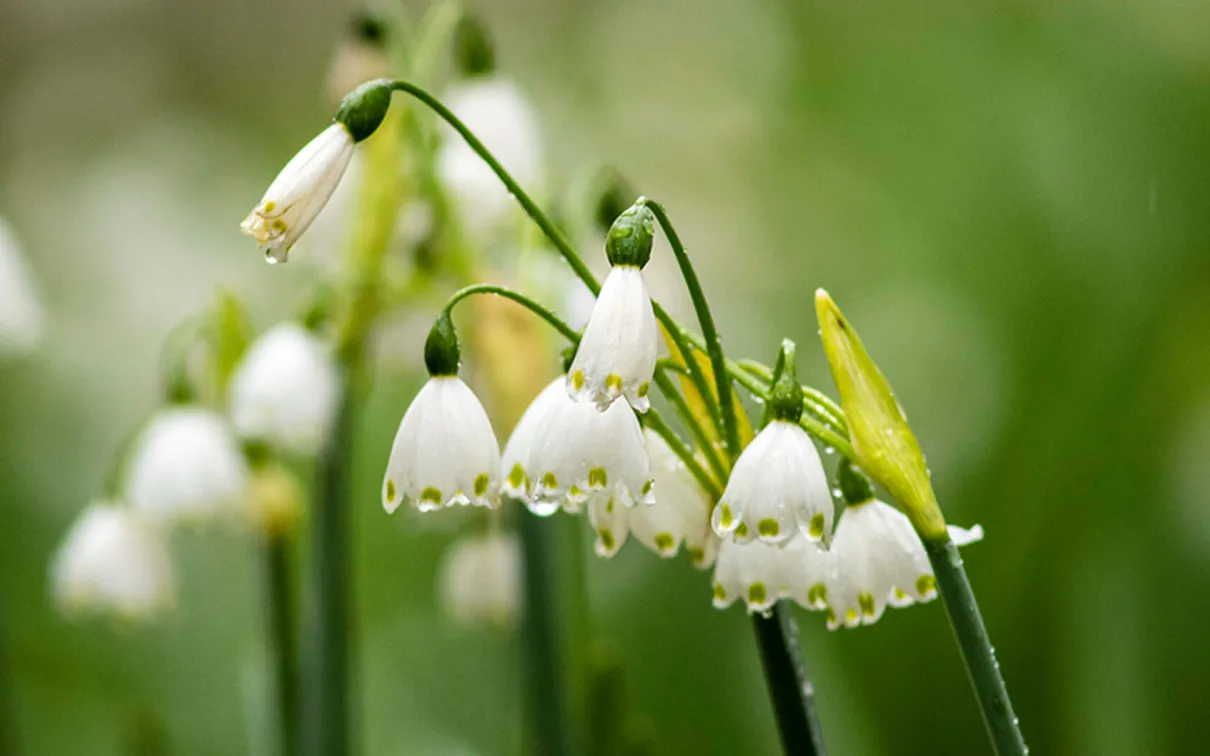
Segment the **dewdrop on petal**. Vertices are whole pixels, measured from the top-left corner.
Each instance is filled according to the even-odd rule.
[[[631,514],[629,526],[634,536],[648,548],[664,558],[674,557],[683,541],[692,549],[696,542],[701,553],[695,557],[695,561],[705,561],[707,544],[703,535],[710,531],[709,516],[711,502],[694,477],[660,435],[648,429],[643,431],[656,493],[654,505],[647,507],[636,507]]]
[[[482,623],[504,628],[511,626],[516,619],[521,599],[521,550],[516,537],[510,534],[490,533],[461,538],[445,552],[439,570],[439,589],[443,609],[450,618],[464,624]]]
[[[829,484],[819,454],[809,436],[798,424],[802,409],[802,395],[791,360],[774,388],[769,404],[772,420],[743,451],[736,462],[726,488],[712,514],[712,528],[722,538],[745,542],[756,539],[773,544],[782,543],[800,533],[810,540],[826,544],[831,533],[834,510]]]
[[[647,395],[657,359],[660,336],[642,269],[648,262],[652,246],[654,217],[646,206],[636,204],[619,216],[607,235],[606,252],[612,267],[601,288],[568,375],[567,387],[569,394],[579,401],[590,401],[602,412],[622,395],[638,413],[645,412],[649,406]]]
[[[45,315],[33,277],[12,231],[4,221],[0,219],[0,355],[25,353],[39,342],[45,329]]]
[[[100,501],[92,504],[78,517],[54,557],[50,572],[51,591],[57,607],[65,614],[108,613],[131,619],[144,619],[172,607],[175,602],[175,581],[164,534],[129,509],[109,502]]]
[[[244,233],[255,238],[270,263],[286,262],[290,250],[323,209],[339,184],[352,158],[355,145],[374,132],[385,116],[390,103],[391,89],[389,80],[377,80],[360,85],[344,99],[333,123],[301,149],[286,165],[270,185],[259,203],[240,225]]]
[[[779,598],[792,598],[808,608],[820,608],[807,601],[809,587],[823,581],[828,557],[814,544],[801,537],[795,537],[781,546],[757,541],[745,543],[724,540],[721,544],[715,565],[713,595],[714,606],[720,610],[739,600],[744,600],[749,613],[768,613]]]
[[[539,513],[554,511],[560,504],[566,511],[577,512],[590,498],[615,496],[625,505],[650,505],[653,500],[653,483],[641,428],[634,412],[626,402],[617,402],[601,413],[591,403],[574,401],[564,393],[562,397],[549,399],[549,406],[535,425],[524,467],[530,478],[529,495],[532,509]]]
[[[494,507],[499,489],[500,450],[490,420],[476,395],[457,375],[459,360],[457,337],[448,313],[442,313],[434,325],[425,346],[425,360],[430,377],[406,411],[394,440],[383,485],[383,505],[389,515],[406,501],[423,513],[459,504]]]
[[[840,486],[848,503],[838,522],[831,552],[832,559],[826,581],[827,623],[830,630],[842,625],[851,628],[876,622],[882,615],[887,605],[899,607],[932,600],[936,595],[935,578],[923,544],[907,516],[894,507],[875,498],[865,476],[846,460],[841,463],[839,475]],[[971,531],[950,527],[949,532],[957,545],[966,545],[982,538],[982,527],[976,526]]]
[[[246,462],[235,437],[225,418],[210,410],[196,405],[174,405],[164,408],[154,416],[134,442],[125,475],[125,498],[133,508],[153,521],[167,523],[192,522],[239,513],[244,503],[248,478]]]
[[[254,342],[243,357],[232,378],[230,388],[230,414],[236,430],[242,438],[266,443],[274,447],[307,455],[317,454],[327,437],[336,409],[339,394],[340,376],[330,348],[315,335],[296,323],[283,323],[269,330]]]

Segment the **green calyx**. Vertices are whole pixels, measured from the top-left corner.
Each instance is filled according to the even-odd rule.
[[[494,45],[484,25],[471,15],[464,15],[459,22],[455,31],[454,47],[458,69],[463,77],[468,78],[490,75],[496,69]]]
[[[425,365],[431,377],[452,376],[457,374],[460,361],[460,351],[457,334],[448,311],[443,311],[434,324],[426,340],[424,351]]]
[[[769,401],[769,410],[773,419],[797,424],[802,416],[803,408],[803,392],[796,375],[795,354],[795,343],[785,338],[774,371],[774,380]]]
[[[606,253],[611,266],[627,265],[642,269],[649,261],[653,242],[654,216],[641,199],[620,214],[612,224],[606,238]]]
[[[389,108],[393,89],[391,79],[378,79],[361,84],[342,99],[334,120],[343,124],[349,132],[355,142],[360,142],[375,132],[384,119]]]
[[[869,478],[847,458],[842,458],[837,470],[837,482],[846,504],[851,505],[862,504],[871,501],[874,497],[873,490]]]

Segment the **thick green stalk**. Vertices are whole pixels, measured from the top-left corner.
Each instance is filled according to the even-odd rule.
[[[808,677],[798,643],[798,632],[791,608],[786,601],[778,601],[770,616],[753,615],[752,619],[767,683],[774,706],[783,752],[797,756],[823,756],[826,752],[814,700],[814,688]]]
[[[523,557],[524,592],[522,637],[524,645],[524,666],[526,690],[527,743],[524,752],[542,756],[570,756],[579,752],[573,745],[566,691],[563,685],[563,649],[556,615],[559,604],[554,554],[557,545],[553,538],[558,534],[530,512],[521,512],[519,525]]]
[[[641,200],[652,212],[660,224],[670,244],[688,290],[700,325],[714,374],[719,409],[723,425],[723,436],[729,458],[733,463],[741,451],[736,410],[720,337],[702,287],[685,248],[664,209],[659,203],[649,199]],[[686,362],[693,364],[692,355],[686,355]]]
[[[271,652],[277,708],[276,713],[280,734],[279,756],[296,756],[300,753],[301,723],[299,712],[299,678],[295,624],[295,610],[291,580],[292,573],[290,559],[291,536],[284,532],[269,532],[263,536],[259,549],[263,567],[267,610],[268,641]]]
[[[352,451],[355,399],[350,376],[346,371],[333,431],[318,461],[318,479],[311,521],[311,591],[309,633],[304,724],[308,729],[305,745],[310,756],[346,756],[350,751],[350,719],[349,682],[351,625],[350,532],[351,508],[347,506],[348,472]]]
[[[689,430],[718,481],[726,481],[727,471],[719,455],[718,450],[696,420],[686,400],[662,368],[657,367],[654,379],[663,396],[669,401],[680,420]]]
[[[1025,756],[1028,752],[985,626],[956,545],[947,536],[944,540],[926,541],[926,550],[958,644],[980,707],[995,753],[1001,756]]]

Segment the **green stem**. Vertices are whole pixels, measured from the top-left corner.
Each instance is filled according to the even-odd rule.
[[[421,101],[457,131],[475,153],[489,166],[528,215],[542,230],[574,272],[586,284],[595,297],[600,291],[600,285],[562,233],[466,125],[438,99],[416,84],[402,80],[392,80],[392,90],[404,92]]]
[[[798,643],[798,630],[790,607],[785,600],[777,602],[771,616],[753,615],[752,619],[768,686],[774,705],[783,751],[786,755],[824,756],[826,752],[814,699],[814,688],[808,677]]]
[[[710,496],[713,501],[717,501],[721,494],[718,485],[701,466],[690,451],[652,407],[640,417],[642,424],[661,436],[668,444],[673,451],[681,460],[700,485]]]
[[[810,386],[802,385],[806,409],[814,414],[822,421],[827,424],[831,424],[847,437],[849,435],[847,419],[840,407],[829,397],[824,393]],[[729,361],[728,368],[732,373],[745,372],[760,378],[767,383],[771,383],[772,371],[766,366],[754,360],[745,359],[733,363]]]
[[[723,423],[724,441],[729,459],[734,461],[741,451],[736,410],[720,338],[711,312],[697,275],[686,250],[662,205],[655,201],[646,198],[638,200],[651,210],[660,224],[670,244],[689,292],[704,337],[714,373],[719,408]]]
[[[947,536],[942,540],[926,541],[926,550],[971,682],[976,694],[994,751],[1000,756],[1025,756],[1028,752],[974,594],[966,574],[956,545]]]
[[[677,389],[674,383],[661,368],[657,367],[654,377],[657,386],[663,395],[667,399],[682,422],[689,430],[714,474],[716,481],[727,481],[727,472],[715,446],[695,418],[686,400]]]
[[[347,366],[332,434],[318,461],[318,481],[311,520],[312,571],[308,652],[305,722],[310,729],[304,742],[313,756],[346,756],[350,751],[350,703],[348,699],[350,656],[349,644],[352,619],[350,612],[352,583],[349,566],[351,508],[347,506],[348,470],[353,451],[353,425],[355,405],[351,368]]]
[[[487,294],[500,296],[519,304],[541,318],[574,344],[579,342],[580,336],[578,332],[551,311],[531,298],[507,287],[490,284],[476,284],[462,288],[456,292],[448,299],[444,309],[446,313],[450,313],[455,305],[460,301],[470,296],[478,294]]]
[[[569,756],[578,752],[573,746],[567,696],[563,684],[563,649],[556,616],[558,606],[553,531],[528,511],[520,514],[520,538],[522,547],[524,587],[522,636],[524,645],[524,665],[526,689],[528,744],[523,751],[544,756]]]
[[[280,734],[279,756],[298,756],[300,744],[299,691],[297,647],[295,632],[295,611],[291,582],[290,553],[291,537],[284,532],[270,532],[265,535],[260,545],[260,554],[263,564],[268,622],[268,639],[273,660],[273,670],[277,707],[276,713]]]
[[[690,339],[676,322],[654,299],[652,305],[655,316],[661,322],[683,360],[690,379],[706,407],[716,431],[721,434],[723,430],[720,408],[697,360],[691,345]]]
[[[801,425],[808,433],[846,457],[852,459],[854,455],[851,444],[847,439],[841,436],[832,428],[810,415],[804,413],[799,421]],[[755,396],[763,401],[769,401],[769,388],[758,378],[741,370],[731,373],[738,383]]]

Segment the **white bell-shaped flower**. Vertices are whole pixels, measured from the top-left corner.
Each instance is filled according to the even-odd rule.
[[[595,534],[594,551],[599,556],[607,558],[611,557],[619,551],[628,539],[634,515],[640,510],[649,509],[648,505],[636,507],[626,498],[624,493],[613,493],[608,495],[601,495],[590,499],[587,509],[590,523]]]
[[[831,551],[831,561],[826,581],[827,623],[830,630],[843,625],[850,628],[876,622],[882,615],[887,605],[904,606],[933,599],[936,595],[936,581],[922,542],[907,517],[894,507],[874,498],[862,503],[850,504],[843,512],[838,523]],[[951,537],[959,546],[983,539],[982,527],[976,526],[969,531],[954,527],[949,528]]]
[[[163,532],[145,521],[135,511],[107,502],[94,502],[78,517],[53,559],[50,574],[52,595],[59,609],[69,615],[92,612],[109,613],[132,619],[145,618],[173,606],[175,602],[175,580]]]
[[[337,406],[340,382],[338,369],[328,346],[296,323],[283,323],[267,331],[247,351],[232,378],[230,392],[230,412],[233,424],[241,437],[266,442],[274,446],[302,454],[316,454],[326,440]]]
[[[623,394],[636,411],[645,412],[649,406],[647,395],[657,359],[659,334],[643,273],[636,265],[618,265],[613,267],[603,284],[568,374],[567,387],[569,394],[579,401],[591,401],[602,412]]]
[[[506,485],[510,494],[519,498],[522,484],[526,505],[537,515],[550,515],[561,506],[571,512],[578,512],[590,498],[616,496],[624,505],[649,504],[652,500],[653,483],[641,429],[633,410],[623,401],[599,413],[592,404],[576,402],[560,389],[561,377],[545,389],[527,410],[510,440],[505,457],[511,464]]]
[[[4,221],[0,219],[0,355],[25,353],[39,342],[45,329],[45,315],[34,279],[13,233]]]
[[[727,486],[712,515],[712,527],[720,537],[746,542],[757,538],[768,543],[782,543],[800,532],[813,542],[826,542],[831,530],[834,508],[828,481],[819,454],[806,432],[795,423],[778,419],[769,423],[744,450],[736,462]]]
[[[494,76],[466,80],[451,87],[444,99],[445,104],[482,142],[523,187],[541,184],[544,170],[541,136],[532,110],[520,90],[509,80]],[[450,129],[436,157],[436,173],[441,184],[450,195],[466,228],[474,237],[482,239],[516,211],[515,202],[493,171],[466,143],[462,137]]]
[[[749,613],[768,612],[779,598],[791,598],[808,608],[821,608],[818,591],[811,595],[815,602],[808,600],[809,587],[822,582],[826,575],[828,555],[814,544],[801,537],[795,537],[780,545],[757,541],[745,543],[723,540],[719,549],[714,574],[713,602],[715,607],[721,609],[738,600],[744,600]]]
[[[244,233],[254,237],[270,262],[286,262],[290,249],[320,213],[340,182],[353,156],[355,141],[347,126],[338,120],[312,140],[289,161],[266,191],[261,201],[240,225]]]
[[[388,513],[394,512],[402,502],[407,502],[423,512],[456,505],[494,506],[499,488],[500,450],[487,413],[473,391],[456,375],[435,375],[429,379],[408,408],[401,422],[392,447],[383,486],[383,505]]]
[[[444,611],[455,621],[467,624],[483,623],[501,627],[511,627],[517,615],[521,599],[521,551],[517,538],[511,534],[491,533],[464,537],[453,544],[444,554],[439,570],[440,595]]]
[[[238,443],[225,418],[201,406],[179,405],[167,407],[155,415],[136,440],[131,450],[126,475],[125,497],[131,506],[153,520],[160,522],[193,522],[216,516],[239,513],[245,499],[248,479],[246,462]]]
[[[709,498],[683,463],[660,435],[648,429],[643,431],[656,493],[654,505],[647,507],[637,507],[631,514],[629,523],[630,531],[648,548],[664,558],[674,557],[684,540],[692,551],[695,542],[701,551],[700,561],[706,560],[706,534],[711,533],[709,518],[711,503]],[[700,559],[695,553],[695,562]]]

